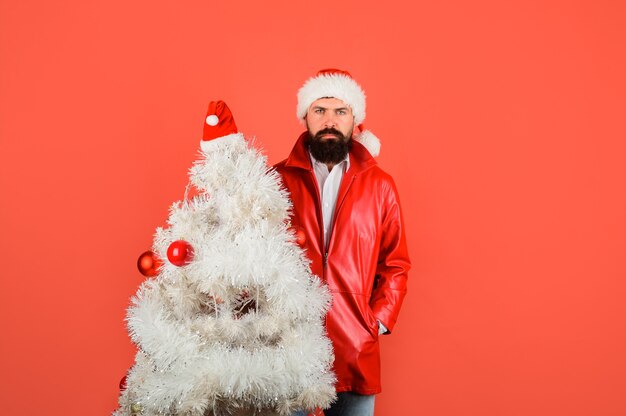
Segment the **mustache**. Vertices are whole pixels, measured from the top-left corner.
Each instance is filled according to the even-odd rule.
[[[329,134],[331,134],[338,138],[343,138],[343,134],[339,131],[333,128],[327,128],[319,131],[314,135],[315,139],[321,139],[322,136]]]

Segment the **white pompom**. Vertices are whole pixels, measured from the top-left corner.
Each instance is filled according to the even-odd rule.
[[[211,126],[215,126],[218,124],[219,120],[219,118],[215,115],[214,114],[206,117],[206,123]]]
[[[380,153],[381,144],[379,139],[369,130],[365,130],[356,136],[355,139],[365,147],[373,157],[377,157]]]

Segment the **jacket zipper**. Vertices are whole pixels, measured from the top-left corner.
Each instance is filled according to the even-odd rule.
[[[321,276],[324,281],[327,281],[325,276],[328,254],[325,244],[324,234],[323,219],[323,215],[321,205],[321,196],[320,191],[314,171],[310,168],[309,173],[315,188],[316,192],[315,198],[316,204],[317,223],[320,231],[319,235],[320,241],[320,250],[324,253],[323,264],[323,276]]]
[[[350,188],[356,177],[354,173],[350,179],[350,182],[347,186],[346,190],[342,196],[341,201],[336,201],[340,204],[335,207],[335,211],[333,213],[333,223],[330,231],[328,249],[325,244],[323,221],[323,215],[321,205],[321,201],[320,190],[313,170],[309,170],[312,179],[316,190],[316,208],[318,219],[318,225],[320,228],[320,245],[324,250],[323,265],[324,281],[326,281],[325,273],[328,262],[328,252],[331,245],[337,218],[346,196]],[[341,195],[337,195],[338,198]]]

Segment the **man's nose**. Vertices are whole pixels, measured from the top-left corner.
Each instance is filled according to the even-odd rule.
[[[326,115],[325,113],[324,123],[324,127],[328,128],[337,126],[336,125],[336,120],[335,115],[330,112],[329,111]]]

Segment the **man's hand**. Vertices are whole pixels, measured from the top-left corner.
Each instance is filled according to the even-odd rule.
[[[378,322],[379,326],[378,335],[381,335],[388,331],[388,330],[379,320]]]

